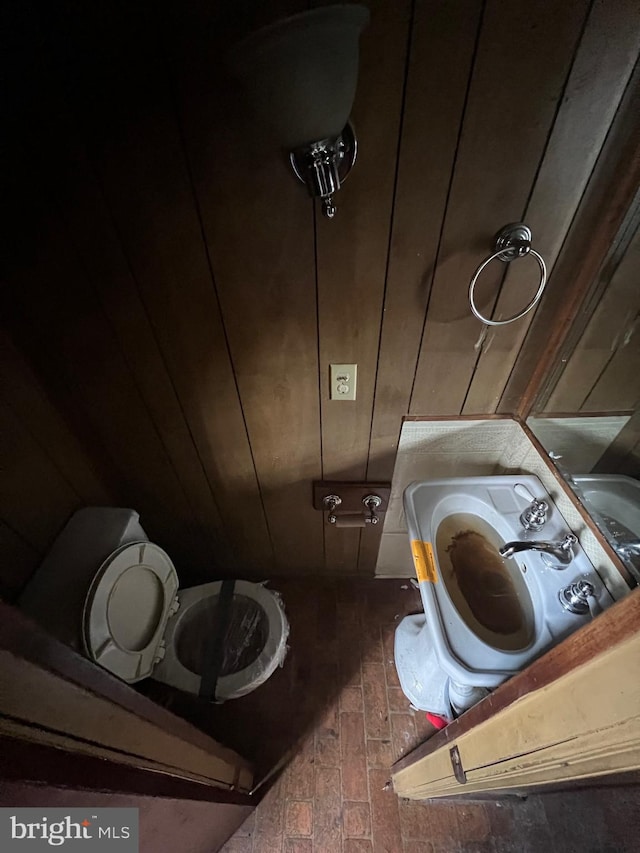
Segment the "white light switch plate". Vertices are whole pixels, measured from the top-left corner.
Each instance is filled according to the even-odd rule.
[[[356,401],[357,364],[330,364],[330,400],[343,400]]]

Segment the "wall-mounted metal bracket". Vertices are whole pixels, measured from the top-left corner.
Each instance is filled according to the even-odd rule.
[[[352,123],[348,122],[340,135],[335,138],[320,140],[290,153],[290,162],[294,172],[300,181],[306,184],[310,195],[322,199],[323,214],[329,218],[333,218],[337,211],[332,195],[339,190],[341,185],[346,179],[355,162],[357,154],[357,142]]]
[[[390,495],[391,483],[359,483],[340,481],[315,481],[313,485],[313,508],[327,513],[327,522],[338,527],[359,527],[379,525],[381,515],[387,510]]]

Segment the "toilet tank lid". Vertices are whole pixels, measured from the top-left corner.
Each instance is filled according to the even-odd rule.
[[[83,635],[88,655],[95,661],[127,682],[132,683],[148,677],[163,654],[163,638],[169,618],[178,609],[178,577],[172,562],[163,549],[147,540],[125,545],[113,552],[104,562],[96,575],[86,598],[83,615]]]

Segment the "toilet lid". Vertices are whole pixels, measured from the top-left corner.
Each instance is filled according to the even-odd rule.
[[[83,619],[84,638],[90,658],[128,682],[135,682],[148,676],[162,655],[161,645],[168,619],[177,609],[178,576],[170,559],[161,548],[149,541],[126,544],[107,558],[96,575],[86,598]]]

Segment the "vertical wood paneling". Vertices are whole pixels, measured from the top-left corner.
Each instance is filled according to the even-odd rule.
[[[552,387],[564,363],[584,332],[592,310],[589,305],[599,298],[606,284],[606,277],[601,277],[604,265],[611,263],[613,254],[619,258],[620,229],[624,228],[635,199],[640,181],[640,63],[637,63],[581,201],[554,268],[554,285],[547,289],[515,362],[499,406],[499,412],[509,413],[529,410],[539,389],[547,390]]]
[[[1,359],[0,410],[0,596],[11,600],[19,594],[55,536],[75,509],[83,503],[82,493],[98,498],[105,493],[68,433],[40,396],[37,388],[20,381],[16,394],[17,413],[11,393],[16,375],[11,373],[8,358]],[[1,356],[5,356],[7,348],[3,339]],[[60,463],[68,462],[66,470]]]
[[[544,257],[553,287],[553,267],[634,66],[640,45],[640,5],[634,0],[613,3],[599,0],[591,10],[531,196],[522,219],[533,229],[533,245]],[[463,409],[463,413],[492,412],[496,410],[516,357],[533,317],[533,312],[509,326],[489,328],[482,344],[478,361]],[[510,264],[492,318],[498,319],[514,315],[526,305],[536,290],[537,263],[531,260],[522,264]],[[616,51],[610,50],[612,33],[616,33]],[[530,267],[525,276],[523,267]]]
[[[547,3],[489,1],[485,11],[445,223],[439,265],[433,285],[410,411],[417,414],[458,414],[462,409],[483,337],[482,325],[470,313],[467,290],[472,272],[487,254],[493,234],[504,224],[521,219],[571,63],[588,5],[587,0],[575,0],[554,6],[551,14]],[[497,262],[487,269],[477,293],[479,305],[488,311],[504,271]]]
[[[10,403],[12,410],[21,422],[21,430],[30,433],[38,444],[45,449],[56,467],[61,471],[78,498],[89,504],[107,503],[112,499],[107,487],[93,467],[91,461],[40,385],[35,375],[5,330],[0,329],[0,396]]]
[[[582,412],[591,412],[635,410],[640,406],[640,315],[636,315],[630,327],[626,329],[620,346],[609,362],[581,408]]]
[[[592,473],[603,473],[607,474],[616,473],[636,477],[640,476],[640,408],[637,408],[626,424],[593,468]]]
[[[5,399],[0,399],[0,421],[2,425],[2,438],[0,446],[0,465],[2,472],[2,487],[0,491],[0,515],[23,540],[42,552],[51,542],[65,521],[79,505],[81,499],[52,461],[45,448],[41,447],[16,416]]]
[[[81,63],[74,76],[73,41],[68,32],[56,32],[53,21],[39,20],[35,8],[25,8],[25,31],[12,34],[25,40],[14,44],[15,64],[11,66],[8,90],[14,95],[10,117],[13,171],[7,193],[12,205],[7,280],[2,294],[5,319],[50,394],[96,462],[102,478],[111,485],[112,501],[139,509],[149,534],[170,551],[178,563],[187,569],[210,562],[200,530],[169,455],[112,328],[67,229],[56,198],[48,198],[48,188],[39,180],[40,157],[30,153],[29,141],[37,139],[45,170],[57,172],[56,149],[78,133],[78,128],[64,122],[65,114],[58,95],[66,89],[62,65],[53,53],[70,39],[67,78],[83,80],[81,70],[89,75],[86,85],[95,96],[96,83]],[[38,45],[38,62],[34,62],[30,52],[32,43]],[[90,52],[91,38],[81,48]],[[53,157],[46,160],[50,144]]]
[[[193,56],[181,82],[180,105],[187,150],[235,372],[277,567],[281,573],[322,571],[323,565],[322,517],[311,505],[311,481],[321,475],[314,239],[312,202],[290,173],[281,152],[256,146],[256,130],[236,106],[238,94],[218,66],[211,67],[211,53],[205,49],[203,56]],[[243,508],[249,525],[253,522],[250,505]],[[218,117],[225,116],[225,127],[222,133]]]
[[[547,412],[611,411],[634,408],[640,393],[640,358],[637,353],[638,319],[640,312],[640,289],[637,284],[640,273],[640,230],[633,239],[594,311],[582,337],[574,349],[544,409]],[[624,370],[625,363],[629,365],[628,370]]]
[[[174,469],[130,373],[122,353],[68,242],[67,234],[51,216],[43,214],[38,221],[36,253],[9,274],[4,303],[5,315],[12,325],[29,357],[52,395],[83,432],[89,449],[114,481],[122,480],[122,492],[146,518],[150,534],[185,561],[195,560],[200,550],[199,537]],[[38,197],[29,194],[29,215],[33,214]]]
[[[44,552],[73,511],[81,505],[110,503],[112,498],[81,447],[45,394],[28,366],[5,332],[0,329],[0,519],[0,595],[11,599],[18,595],[42,558]]]
[[[170,375],[189,424],[191,435],[207,476],[229,536],[239,553],[236,565],[251,569],[261,564],[270,550],[263,510],[216,297],[178,133],[172,113],[166,109],[145,115],[145,121],[127,122],[127,137],[114,138],[107,129],[100,130],[99,151],[96,155],[108,202]]]
[[[18,190],[12,195],[13,210],[11,251],[6,285],[2,293],[4,314],[52,396],[68,414],[70,421],[81,430],[84,446],[89,448],[108,481],[114,482],[120,479],[127,487],[114,492],[114,499],[126,494],[140,511],[147,514],[149,530],[183,559],[198,553],[201,543],[174,469],[130,373],[126,362],[62,225],[57,211],[41,195],[32,170],[22,172]]]
[[[406,89],[391,242],[390,247],[367,474],[371,480],[388,479],[392,476],[401,419],[408,409],[424,319],[437,259],[439,241],[482,5],[474,0],[461,4],[460,15],[451,15],[451,3],[440,0],[420,0],[416,6]]]
[[[100,190],[81,146],[68,144],[63,147],[48,148],[48,160],[41,169],[40,178],[57,202],[72,242],[87,274],[100,299],[106,317],[110,322],[165,447],[173,460],[177,476],[208,544],[208,560],[222,555],[223,527],[213,495],[180,404],[131,272]]]
[[[371,0],[372,22],[362,35],[359,83],[353,117],[360,145],[356,168],[337,197],[338,217],[325,221],[289,170],[285,152],[270,149],[253,117],[243,113],[242,96],[220,67],[228,43],[242,31],[320,2],[283,0],[222,10],[197,2],[153,9],[117,4],[19,9],[8,91],[15,91],[14,182],[8,283],[1,296],[9,329],[20,353],[1,340],[0,384],[8,435],[3,446],[17,506],[6,496],[0,509],[0,549],[16,570],[0,582],[14,592],[75,505],[111,501],[135,506],[151,536],[168,549],[188,581],[221,573],[251,574],[372,571],[380,533],[328,528],[310,503],[312,479],[390,479],[403,414],[492,413],[516,362],[530,320],[487,334],[468,310],[468,280],[501,225],[525,217],[534,230],[535,245],[551,263],[575,229],[569,227],[632,70],[640,42],[640,15],[632,1],[573,0],[560,4],[514,0]],[[579,403],[589,409],[617,388],[630,402],[636,379],[616,362],[638,345],[632,290],[616,278],[629,317],[614,347],[606,296],[575,356],[594,366]],[[480,287],[483,308],[504,316],[519,307],[533,283],[536,267],[525,260],[511,267],[499,292],[504,266],[492,264]],[[358,363],[358,401],[329,401],[328,370],[331,362]],[[37,469],[48,476],[42,495],[30,494]]]
[[[358,163],[337,198],[338,214],[335,220],[327,220],[318,213],[316,221],[323,467],[324,479],[364,479],[366,471],[389,236],[410,19],[410,0],[381,0],[370,3],[371,23],[361,40],[361,72],[353,117],[359,140]],[[358,559],[360,529],[331,529],[326,532],[326,560],[328,570],[352,571]],[[329,400],[329,363],[358,363],[357,401],[349,402]],[[376,535],[371,531],[365,531],[366,536]]]

